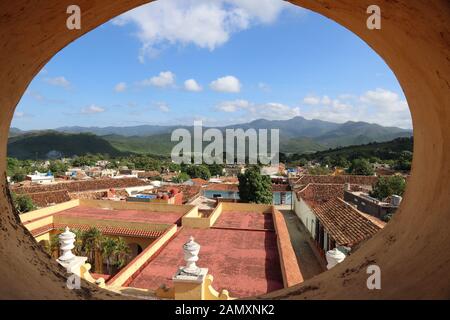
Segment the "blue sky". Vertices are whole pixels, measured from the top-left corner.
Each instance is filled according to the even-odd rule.
[[[194,120],[203,120],[204,124],[214,126],[246,122],[259,118],[284,119],[300,116],[337,122],[362,121],[411,128],[411,119],[405,98],[395,76],[379,56],[355,35],[327,18],[301,8],[275,0],[161,0],[133,10],[97,28],[68,46],[56,55],[34,79],[17,107],[12,126],[24,129],[45,129],[76,125],[85,126],[130,126],[146,124],[192,124]]]

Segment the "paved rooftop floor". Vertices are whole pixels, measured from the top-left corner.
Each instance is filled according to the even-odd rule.
[[[194,229],[184,228],[142,271],[129,285],[130,287],[143,288],[155,290],[163,284],[172,287],[172,277],[180,266],[185,266],[182,247],[191,235],[201,246],[199,257],[198,266],[207,268],[214,277],[213,287],[219,291],[226,288],[232,297],[245,297],[262,294],[282,288],[283,284],[275,232],[269,231],[257,231],[222,229]]]
[[[294,212],[289,210],[281,211],[284,216],[293,247],[296,255],[298,264],[304,280],[309,279],[327,270],[323,266],[319,261],[313,251],[308,241],[309,235],[308,231]]]
[[[57,215],[72,217],[77,217],[85,219],[98,219],[119,220],[137,222],[159,223],[164,224],[174,224],[180,221],[184,213],[174,212],[157,212],[138,210],[117,210],[97,208],[85,207],[81,206],[62,211],[56,214]]]
[[[217,220],[213,226],[215,228],[232,228],[236,229],[259,230],[274,230],[273,218],[271,213],[264,214],[256,212],[246,212],[224,211]]]

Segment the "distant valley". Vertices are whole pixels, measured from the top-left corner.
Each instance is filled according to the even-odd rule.
[[[43,159],[49,156],[55,156],[59,153],[63,156],[68,157],[90,153],[101,153],[113,156],[132,154],[151,154],[168,156],[173,147],[177,142],[170,141],[171,132],[182,126],[168,126],[144,125],[143,126],[121,127],[62,127],[51,130],[35,131],[25,131],[15,128],[10,129],[7,155],[21,159]],[[266,120],[262,119],[247,123],[217,128],[221,130],[241,128],[245,130],[250,129],[280,129],[280,152],[288,154],[300,154],[326,150],[332,148],[388,141],[401,137],[412,137],[412,131],[395,127],[384,127],[377,124],[350,121],[342,124],[318,120],[309,120],[299,117],[288,120]],[[194,130],[191,126],[183,126],[190,131]]]

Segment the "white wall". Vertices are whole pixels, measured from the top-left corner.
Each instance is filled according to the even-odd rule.
[[[295,193],[293,193],[292,198],[293,196],[294,206],[294,210],[296,214],[300,219],[305,227],[307,228],[310,233],[311,237],[315,238],[315,233],[316,219],[317,219],[313,212],[301,197],[299,201]]]

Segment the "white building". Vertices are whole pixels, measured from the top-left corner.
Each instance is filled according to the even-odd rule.
[[[26,179],[30,181],[31,181],[32,184],[49,184],[54,182],[54,177],[50,172],[48,173],[40,173],[36,171],[35,174],[31,175],[27,175]]]

